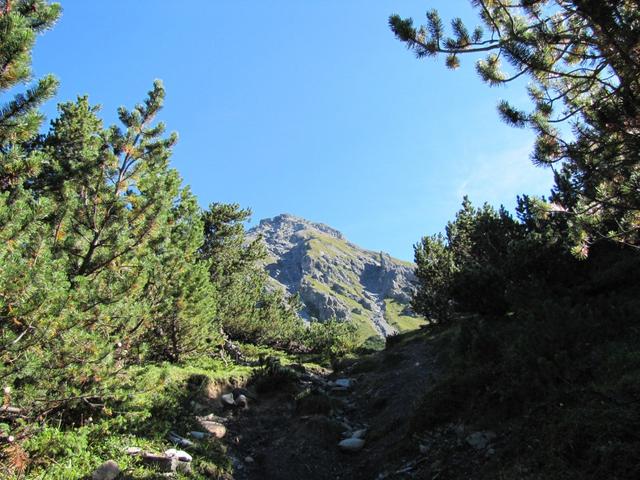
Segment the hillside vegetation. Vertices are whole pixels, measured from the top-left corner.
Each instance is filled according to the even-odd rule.
[[[41,0],[0,0],[0,91],[6,101],[0,108],[0,378],[4,396],[0,412],[0,477],[81,478],[109,458],[119,458],[123,465],[146,469],[122,452],[131,442],[165,452],[172,429],[189,424],[181,412],[193,383],[246,379],[260,364],[258,358],[240,361],[242,348],[279,348],[275,355],[286,356],[283,351],[314,355],[329,360],[356,347],[351,326],[333,321],[308,327],[299,318],[296,303],[266,288],[267,276],[262,266],[265,252],[260,244],[245,241],[244,224],[251,212],[233,204],[212,204],[204,211],[169,162],[178,135],[168,134],[159,118],[165,97],[164,85],[157,80],[141,104],[118,110],[119,125],[104,126],[98,108],[86,95],[60,105],[48,129],[43,127],[39,107],[56,92],[58,81],[51,75],[31,83],[31,51],[37,36],[53,26],[60,14],[61,5]],[[203,455],[215,455],[217,446]]]
[[[475,68],[488,85],[502,85],[526,75],[533,111],[523,111],[504,101],[498,105],[501,116],[516,127],[530,127],[537,136],[532,161],[554,169],[555,183],[549,198],[519,197],[515,217],[504,208],[474,207],[467,198],[442,235],[426,236],[414,247],[419,285],[412,303],[416,311],[431,318],[433,332],[446,332],[448,341],[440,345],[444,365],[441,378],[424,394],[414,416],[416,433],[441,432],[461,424],[481,431],[486,460],[467,473],[455,447],[434,454],[448,471],[445,478],[608,479],[636,478],[640,473],[638,429],[640,425],[639,298],[640,164],[638,160],[640,10],[636,2],[574,0],[474,1],[483,23],[474,30],[455,18],[449,35],[437,11],[428,11],[426,25],[414,28],[413,21],[395,15],[390,18],[391,29],[418,57],[445,56],[448,68],[456,69],[465,55],[479,55]]]
[[[118,110],[119,125],[105,126],[88,96],[63,104],[47,129],[39,107],[54,95],[58,81],[52,76],[32,80],[31,53],[36,38],[55,24],[62,7],[44,0],[0,0],[0,200],[0,477],[11,480],[34,479],[320,479],[638,479],[640,475],[640,10],[633,0],[473,0],[482,24],[473,29],[454,18],[448,31],[436,10],[428,11],[424,27],[394,14],[388,19],[393,32],[418,58],[444,56],[447,68],[456,69],[465,56],[475,56],[479,77],[493,87],[527,77],[530,112],[501,101],[499,115],[516,127],[531,129],[536,137],[532,161],[553,170],[555,182],[549,197],[519,196],[515,212],[463,198],[460,210],[440,234],[426,235],[415,244],[415,265],[355,247],[332,228],[287,215],[261,222],[251,233],[243,228],[251,212],[235,204],[214,203],[204,210],[169,162],[176,139],[159,120],[166,91],[157,80],[141,104]]]

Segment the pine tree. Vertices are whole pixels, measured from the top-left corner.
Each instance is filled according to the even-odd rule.
[[[295,298],[286,298],[284,293],[270,289],[268,283],[268,276],[264,268],[266,260],[266,251],[260,238],[249,241],[246,237],[243,223],[249,219],[251,212],[247,209],[242,209],[236,204],[223,204],[213,203],[204,214],[204,242],[200,251],[203,258],[210,261],[210,275],[217,293],[218,305],[217,317],[223,328],[233,339],[282,347],[292,347],[302,343],[303,325],[297,313],[299,309]]]
[[[57,82],[52,76],[46,76],[0,107],[0,374],[6,385],[21,378],[33,377],[38,361],[32,362],[27,353],[50,335],[59,312],[65,304],[69,285],[64,273],[64,264],[52,254],[53,230],[45,220],[55,209],[55,204],[48,199],[35,194],[29,185],[41,167],[43,156],[39,147],[38,130],[43,118],[37,108],[55,93]],[[31,53],[36,37],[54,24],[60,13],[59,5],[34,0],[12,1],[0,1],[0,93],[16,87],[31,80]]]
[[[542,248],[543,242],[526,241],[528,233],[524,225],[517,221],[503,208],[497,211],[487,203],[478,209],[465,197],[455,219],[447,224],[445,236],[440,234],[424,238],[414,246],[416,267],[417,287],[412,303],[414,310],[429,318],[435,323],[449,323],[456,313],[478,313],[488,315],[501,315],[509,310],[508,294],[514,283],[518,283],[527,274],[521,266],[527,264],[526,257],[530,255],[529,248],[533,251]],[[521,259],[525,245],[529,247]]]
[[[637,153],[640,149],[638,130],[640,115],[640,10],[634,0],[473,0],[473,4],[478,9],[483,25],[471,30],[459,18],[452,21],[452,35],[448,36],[438,12],[434,10],[427,12],[427,25],[415,28],[412,20],[393,15],[390,19],[391,30],[419,57],[445,55],[448,68],[457,68],[463,54],[485,54],[476,64],[479,75],[488,85],[502,85],[526,75],[533,81],[527,91],[535,108],[530,112],[522,111],[505,102],[500,102],[499,111],[504,119],[515,126],[532,128],[537,136],[533,159],[535,163],[551,166],[556,174],[556,184],[547,211],[567,216],[575,254],[587,256],[590,245],[603,238],[633,246],[640,244],[640,164]],[[566,136],[560,125],[570,123],[572,133]]]
[[[58,4],[49,5],[43,0],[1,0],[0,5],[0,93],[31,79],[31,54],[37,35],[52,27],[61,12]],[[16,152],[10,156],[11,149],[18,149],[21,143],[29,141],[35,136],[42,121],[42,116],[37,109],[45,101],[53,96],[57,87],[57,80],[50,75],[41,79],[23,93],[17,93],[10,102],[0,108],[0,151],[3,155],[0,167],[0,188],[5,189],[10,185],[18,183],[20,176],[27,167],[33,168],[34,164]]]
[[[174,362],[181,361],[188,357],[214,351],[221,341],[219,334],[219,325],[216,321],[215,310],[216,293],[210,280],[210,262],[199,257],[199,250],[203,243],[204,230],[202,216],[195,197],[186,187],[181,192],[170,217],[168,235],[156,243],[153,248],[154,254],[151,259],[152,266],[144,293],[144,300],[151,312],[148,334],[143,338],[144,344],[149,345],[151,358],[168,360]]]
[[[35,397],[57,399],[29,406],[30,411],[37,412],[40,408],[69,410],[73,405],[87,409],[80,399],[102,396],[103,379],[135,360],[132,349],[148,350],[144,343],[149,331],[172,315],[181,342],[173,344],[173,360],[186,353],[184,340],[185,326],[210,320],[212,303],[207,264],[202,264],[195,254],[202,241],[202,225],[195,201],[186,189],[180,190],[180,177],[168,164],[176,134],[163,137],[164,125],[152,123],[163,103],[164,89],[157,81],[145,102],[132,110],[120,109],[119,114],[124,130],[117,127],[104,128],[97,114],[98,108],[90,105],[86,96],[60,106],[60,116],[52,122],[52,128],[33,153],[39,160],[39,171],[26,175],[23,184],[16,187],[34,204],[47,206],[36,219],[32,214],[27,225],[20,215],[2,214],[6,222],[1,231],[2,235],[20,235],[20,241],[10,241],[2,259],[9,268],[4,269],[2,279],[3,311],[12,328],[3,328],[3,358],[8,366],[4,376],[16,386],[16,398],[21,398],[24,405]]]
[[[200,250],[202,258],[210,262],[210,277],[218,296],[218,318],[226,333],[230,334],[232,338],[251,339],[252,335],[250,326],[258,317],[257,309],[265,287],[266,275],[260,263],[265,258],[266,252],[259,239],[247,243],[243,222],[247,221],[251,214],[250,210],[241,208],[236,204],[226,204],[214,203],[203,213],[204,227],[204,242]]]
[[[60,311],[50,335],[42,343],[52,378],[63,378],[61,398],[85,395],[100,389],[101,379],[124,361],[131,348],[146,331],[152,320],[143,295],[153,266],[153,244],[166,235],[180,183],[178,174],[168,166],[171,149],[176,140],[175,133],[163,138],[164,124],[152,122],[162,106],[165,89],[156,81],[145,102],[129,111],[121,107],[119,115],[125,131],[115,126],[105,129],[97,116],[98,108],[90,105],[86,97],[60,105],[60,116],[52,122],[52,128],[45,140],[43,171],[33,184],[38,195],[50,199],[57,207],[47,220],[54,230],[53,254],[62,262],[70,287],[64,309]]]
[[[443,235],[439,235],[423,237],[420,242],[414,245],[414,255],[416,266],[415,274],[417,281],[416,288],[412,300],[412,307],[415,312],[424,316],[429,319],[431,323],[446,323],[451,320],[454,310],[451,289],[454,274],[457,269],[451,253],[446,244]]]

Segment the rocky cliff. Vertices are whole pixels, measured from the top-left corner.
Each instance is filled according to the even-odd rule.
[[[326,225],[312,222],[286,213],[273,218],[263,220],[248,233],[250,238],[262,237],[270,256],[266,267],[275,285],[291,294],[298,294],[304,306],[301,314],[305,319],[322,321],[332,318],[353,322],[357,325],[360,338],[364,340],[371,337],[385,337],[393,333],[417,328],[424,321],[412,313],[409,307],[413,276],[413,265],[393,258],[387,254],[365,250],[346,240],[340,232]]]

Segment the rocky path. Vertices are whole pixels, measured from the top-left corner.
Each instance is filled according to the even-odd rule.
[[[225,442],[233,459],[235,480],[351,479],[419,478],[416,466],[421,454],[418,441],[410,429],[412,404],[430,384],[435,364],[423,342],[409,342],[400,349],[394,349],[364,358],[338,372],[314,373],[301,369],[285,383],[276,376],[262,379],[250,387],[248,408],[228,410],[225,424],[227,431]]]
[[[423,331],[389,337],[387,350],[359,358],[333,371],[296,365],[283,366],[277,359],[267,359],[264,366],[248,385],[208,385],[206,395],[192,402],[190,421],[170,434],[168,439],[173,446],[163,452],[149,452],[133,446],[126,449],[128,454],[140,457],[141,462],[174,478],[176,472],[188,473],[205,445],[214,437],[215,450],[222,448],[209,477],[224,480],[298,480],[473,479],[498,478],[479,475],[480,467],[488,464],[499,465],[500,437],[493,432],[474,430],[457,423],[451,423],[432,431],[417,428],[425,408],[420,402],[431,387],[440,370],[435,348]],[[91,478],[97,480],[134,479],[119,474],[119,466],[110,460],[96,470]],[[231,464],[223,467],[225,460]]]

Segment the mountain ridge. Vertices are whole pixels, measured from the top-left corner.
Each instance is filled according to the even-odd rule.
[[[383,338],[396,333],[417,328],[423,321],[412,312],[409,305],[413,289],[413,264],[391,257],[388,253],[366,250],[351,242],[339,231],[323,223],[315,222],[288,213],[284,213],[271,218],[264,219],[246,233],[249,239],[262,238],[269,256],[265,266],[275,288],[280,288],[291,295],[299,295],[303,306],[301,316],[307,320],[325,321],[334,318],[343,321],[350,321],[356,324],[361,341],[377,337]]]

